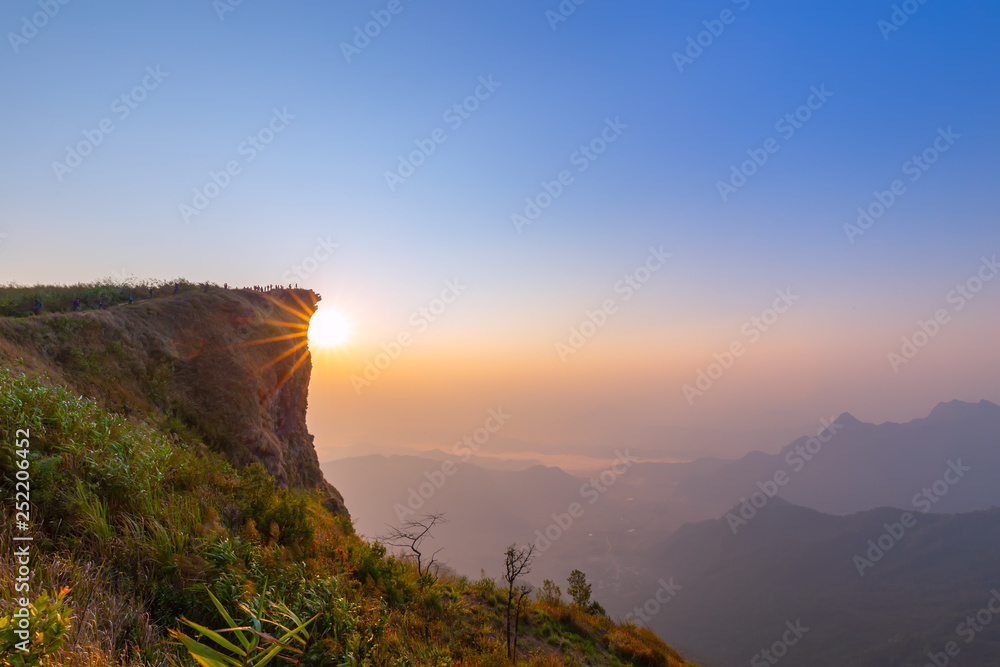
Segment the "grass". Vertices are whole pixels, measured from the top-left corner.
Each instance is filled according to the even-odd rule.
[[[259,462],[237,468],[226,455],[207,446],[198,423],[164,412],[157,404],[134,398],[130,417],[70,390],[64,379],[11,363],[17,370],[0,366],[0,487],[5,498],[14,497],[16,458],[11,444],[18,429],[30,429],[31,512],[34,538],[33,569],[28,594],[35,605],[32,657],[3,650],[7,626],[0,620],[0,667],[26,664],[80,666],[195,665],[180,636],[212,645],[211,631],[242,627],[264,632],[267,620],[308,619],[287,656],[303,665],[494,667],[507,664],[503,631],[503,608],[496,582],[447,575],[424,586],[413,565],[356,536],[348,516],[331,512],[321,489],[282,487]],[[646,665],[670,667],[687,664],[651,632],[595,616],[555,600],[529,602],[523,614],[519,663],[539,667],[558,665]],[[103,398],[126,383],[115,375],[128,367],[129,351],[121,366],[83,363],[95,348],[77,345],[82,361],[66,361]],[[16,572],[12,558],[0,559],[0,619],[10,620]],[[82,316],[56,317],[39,332],[86,337],[92,325],[72,323]],[[13,552],[12,530],[0,531],[0,552]],[[0,507],[4,525],[13,525],[13,503]],[[109,376],[97,383],[85,374],[97,372]]]
[[[0,285],[0,317],[31,317],[36,299],[42,301],[42,313],[71,312],[74,308],[74,300],[79,298],[81,311],[98,309],[102,299],[106,308],[116,305],[127,304],[130,294],[135,301],[148,299],[150,289],[154,289],[154,299],[173,294],[173,286],[177,284],[179,293],[199,290],[203,286],[190,283],[183,279],[139,281],[133,278],[123,279],[107,278],[96,282],[72,285],[19,286],[15,284]]]

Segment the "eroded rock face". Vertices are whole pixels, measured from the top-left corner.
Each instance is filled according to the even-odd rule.
[[[310,290],[274,290],[265,295],[254,291],[213,289],[208,292],[187,292],[91,312],[56,314],[22,320],[0,319],[0,361],[9,364],[20,357],[28,370],[45,371],[82,394],[93,397],[109,409],[167,422],[196,433],[211,449],[225,453],[238,467],[259,460],[281,485],[319,489],[331,511],[346,514],[341,495],[322,477],[311,433],[306,428],[306,413],[311,364],[306,338],[307,325],[319,298]]]

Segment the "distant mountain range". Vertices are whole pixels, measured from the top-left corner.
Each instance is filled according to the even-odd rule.
[[[823,514],[775,499],[734,535],[725,518],[685,525],[651,555],[682,589],[648,621],[650,626],[700,664],[715,667],[772,664],[761,652],[784,640],[787,622],[809,628],[796,644],[771,651],[775,658],[787,651],[785,664],[815,667],[889,667],[934,664],[928,654],[945,654],[949,665],[1000,666],[1000,509],[953,515],[912,513],[912,527],[903,526],[901,509],[882,508],[842,517]],[[945,652],[949,641],[960,651],[953,657]]]
[[[453,474],[443,475],[441,458],[361,456],[322,465],[326,477],[342,492],[361,532],[375,537],[404,510],[445,512],[451,521],[436,534],[441,557],[460,573],[497,575],[505,545],[533,541],[564,516],[571,502],[580,503],[584,513],[559,533],[537,562],[531,580],[553,579],[562,584],[571,569],[583,569],[594,583],[594,596],[614,615],[631,614],[710,667],[744,665],[790,630],[783,624],[800,619],[811,630],[787,653],[789,665],[923,665],[950,640],[962,643],[961,653],[949,665],[1000,665],[985,656],[1000,656],[1000,615],[967,646],[954,632],[960,620],[986,605],[992,588],[1000,586],[1000,509],[1000,450],[1000,405],[954,401],[937,405],[927,417],[904,423],[865,424],[846,413],[817,425],[817,432],[795,440],[773,455],[755,451],[738,460],[702,459],[684,463],[634,463],[591,504],[581,499],[585,481],[556,468],[536,466],[522,470],[488,470],[472,463],[456,462]],[[852,557],[864,551],[907,511],[914,518],[899,546],[861,576]],[[634,614],[671,576],[682,590],[646,621]],[[774,664],[759,655],[757,664]]]
[[[882,506],[915,507],[914,498],[928,488],[931,493],[925,497],[935,512],[964,512],[1000,505],[1000,485],[996,476],[1000,468],[1000,406],[987,401],[972,403],[954,401],[938,404],[927,417],[904,423],[867,424],[846,413],[832,420],[821,435],[830,441],[823,443],[819,438],[801,437],[773,455],[754,452],[734,462],[705,465],[702,472],[691,471],[679,480],[682,492],[691,498],[729,505],[738,503],[784,471],[789,479],[778,494],[790,502],[833,514],[848,514]],[[931,487],[954,464],[971,469],[939,499]]]

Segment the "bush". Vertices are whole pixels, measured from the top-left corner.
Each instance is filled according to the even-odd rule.
[[[27,607],[29,614],[27,640],[23,635],[19,636],[18,632],[24,632],[13,612],[0,619],[0,667],[43,667],[56,664],[54,656],[65,640],[66,635],[70,628],[71,609],[65,604],[69,588],[64,588],[52,597],[44,593]]]

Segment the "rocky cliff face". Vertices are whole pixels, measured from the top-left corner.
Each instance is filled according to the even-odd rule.
[[[331,510],[346,514],[341,495],[324,480],[305,420],[311,365],[306,338],[307,325],[319,299],[311,290],[276,290],[266,294],[245,290],[211,289],[207,292],[190,291],[89,312],[52,314],[22,319],[0,318],[0,364],[30,372],[41,372],[112,409],[138,419],[148,419],[184,438],[199,440],[212,449],[226,454],[237,467],[259,460],[281,485],[319,489]]]

